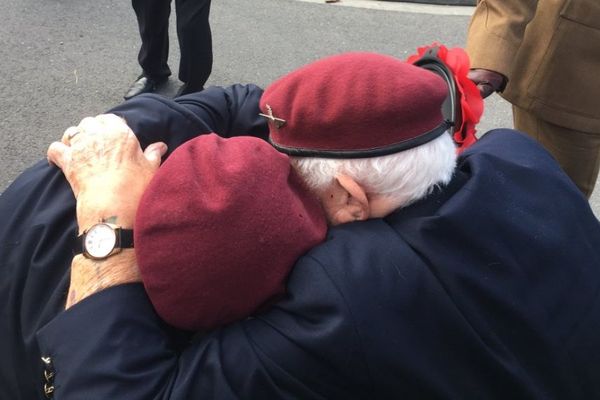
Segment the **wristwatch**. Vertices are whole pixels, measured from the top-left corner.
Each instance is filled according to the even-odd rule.
[[[113,224],[104,222],[93,225],[82,233],[77,239],[77,245],[76,254],[82,253],[87,258],[98,260],[106,259],[110,256],[118,253],[125,248],[134,248],[133,229],[125,229]]]

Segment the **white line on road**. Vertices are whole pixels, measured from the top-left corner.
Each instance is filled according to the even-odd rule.
[[[372,9],[410,13],[444,15],[471,16],[474,10],[473,6],[458,6],[440,5],[422,4],[366,0],[340,0],[339,2],[327,3],[323,0],[296,0],[311,3],[317,3],[329,6],[341,6]]]

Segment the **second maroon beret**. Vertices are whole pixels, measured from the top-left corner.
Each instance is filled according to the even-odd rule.
[[[199,137],[184,144],[174,152],[159,169],[143,196],[138,209],[134,231],[136,253],[144,285],[151,301],[159,315],[174,327],[191,330],[207,330],[249,316],[263,305],[284,293],[286,279],[297,258],[324,239],[326,232],[326,221],[320,205],[291,168],[287,156],[276,151],[267,143],[259,139],[248,137],[224,139],[212,134]]]

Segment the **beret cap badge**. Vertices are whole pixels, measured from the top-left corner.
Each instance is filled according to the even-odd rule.
[[[271,122],[272,122],[274,126],[278,129],[284,126],[286,122],[286,120],[280,118],[274,117],[272,109],[270,105],[266,104],[265,106],[267,113],[268,114],[260,113],[259,114],[259,115],[266,118]]]

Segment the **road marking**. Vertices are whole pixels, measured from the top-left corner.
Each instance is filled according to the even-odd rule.
[[[475,7],[469,6],[460,6],[438,5],[394,2],[370,0],[343,0],[333,3],[325,3],[325,0],[296,0],[298,1],[322,4],[328,6],[340,6],[371,9],[411,13],[441,15],[472,16]]]

